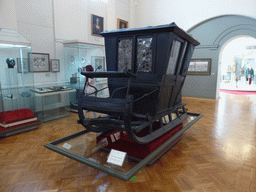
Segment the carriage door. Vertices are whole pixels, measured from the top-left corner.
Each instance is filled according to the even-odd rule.
[[[175,38],[173,42],[173,44],[171,50],[168,66],[166,76],[171,76],[175,79],[175,83],[172,88],[171,95],[169,102],[169,106],[167,107],[171,107],[173,106],[177,103],[181,102],[181,92],[182,86],[184,82],[184,77],[180,75],[180,71],[182,67],[184,57],[187,44],[187,42],[185,42],[181,39],[177,39]]]

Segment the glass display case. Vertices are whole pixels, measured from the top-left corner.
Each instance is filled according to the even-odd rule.
[[[56,119],[69,116],[70,114],[70,97],[76,93],[76,89],[74,89],[68,85],[64,84],[57,83],[57,84],[38,87],[33,88],[32,90],[35,94],[36,112],[36,114],[40,121],[45,122]]]
[[[34,93],[30,91],[32,90],[34,85],[34,76],[33,72],[29,71],[28,54],[31,50],[31,46],[29,42],[17,32],[12,30],[6,29],[0,29],[0,64],[1,68],[0,73],[0,129],[0,137],[5,137],[22,132],[34,129],[40,124],[34,114],[35,110],[34,99]]]
[[[68,41],[64,43],[65,64],[66,78],[66,83],[70,85],[71,88],[76,90],[76,93],[73,93],[70,97],[71,105],[71,109],[76,111],[76,107],[77,99],[76,95],[81,94],[84,87],[84,76],[79,73],[84,70],[86,65],[92,65],[95,71],[106,71],[105,56],[105,47],[102,45],[91,44],[77,41]],[[96,79],[95,87],[98,89],[103,89],[101,88],[107,87],[107,80],[103,78]],[[108,90],[106,89],[100,92],[99,97],[108,97]]]

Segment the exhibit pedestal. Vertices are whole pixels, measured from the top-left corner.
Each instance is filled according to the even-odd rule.
[[[112,131],[105,133],[101,134],[96,138],[97,140],[97,144],[103,148],[100,149],[109,151],[112,149],[114,149],[119,151],[123,151],[127,152],[128,158],[139,162],[145,158],[149,155],[173,136],[184,127],[182,123],[177,126],[165,134],[151,142],[146,144],[140,144],[136,143],[129,138],[129,136],[122,131]],[[170,146],[174,146],[172,145],[175,144],[181,139],[182,135],[180,135],[180,136],[168,145],[164,150],[160,151],[158,155],[148,163],[151,165],[162,156],[165,152],[169,150]]]
[[[37,129],[39,124],[40,124],[39,119],[38,121],[31,110],[26,108],[22,108],[24,109],[19,109],[11,111],[6,111],[5,113],[1,112],[0,115],[0,138],[9,136],[23,132],[35,129]]]
[[[152,165],[182,138],[183,133],[202,117],[202,114],[188,113],[188,117],[185,121],[174,128],[154,141],[144,145],[137,144],[130,140],[124,132],[113,131],[99,135],[96,133],[85,130],[79,132],[49,143],[44,146],[47,148],[72,159],[109,174],[125,181],[127,181],[146,165]],[[109,158],[111,155],[111,151],[115,151],[126,154],[121,166],[109,163]]]
[[[47,122],[53,120],[69,116],[70,115],[70,111],[68,109],[70,105],[70,97],[74,92],[75,94],[76,90],[66,86],[52,86],[50,87],[36,88],[32,90],[35,92],[36,110],[36,114],[39,120],[43,122]]]

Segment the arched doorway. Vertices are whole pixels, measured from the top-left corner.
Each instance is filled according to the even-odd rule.
[[[183,96],[192,97],[204,98],[217,99],[219,96],[220,85],[221,77],[220,72],[221,66],[221,62],[220,56],[224,46],[228,42],[236,37],[241,36],[248,36],[256,38],[256,19],[250,17],[238,15],[223,15],[206,20],[196,25],[187,31],[190,34],[202,44],[196,47],[193,55],[193,59],[200,59],[204,58],[211,59],[211,71],[210,75],[202,76],[188,75],[184,84],[182,92]]]
[[[251,78],[245,78],[249,76],[245,73],[250,66],[253,72],[256,68],[256,39],[252,37],[248,36],[236,36],[225,43],[222,47],[220,53],[220,61],[219,65],[220,73],[218,73],[220,80],[220,89],[223,90],[247,91],[256,91],[256,79]]]

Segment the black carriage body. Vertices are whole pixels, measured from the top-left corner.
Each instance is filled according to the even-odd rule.
[[[87,130],[83,131],[46,145],[46,147],[75,160],[103,171],[127,181],[144,166],[155,162],[165,153],[181,139],[183,133],[191,126],[202,117],[202,115],[187,112],[185,108],[185,103],[181,103],[181,90],[183,86],[190,62],[194,49],[199,43],[185,32],[173,23],[168,25],[135,29],[124,29],[108,32],[106,31],[101,34],[105,37],[107,71],[101,72],[81,72],[87,79],[84,86],[90,86],[87,82],[89,78],[108,78],[109,98],[100,98],[96,96],[100,90],[95,89],[95,93],[87,94],[84,91],[77,95],[78,101],[78,112],[79,118],[78,123],[82,124]],[[114,171],[111,165],[102,160],[102,152],[95,154],[98,149],[106,151],[110,149],[120,150],[126,153],[133,160],[138,160],[137,154],[141,153],[147,157],[140,161],[141,162],[125,174],[119,170],[126,170],[121,167],[114,165]],[[77,146],[82,147],[80,141],[89,131],[96,132],[104,132],[97,136],[95,149],[90,136],[84,142],[87,153],[83,150],[77,150]],[[71,139],[73,142],[76,137],[79,137],[79,144],[72,146],[72,151],[83,151],[81,155],[74,154],[67,150],[63,149],[62,145]],[[83,110],[87,110],[104,113],[95,118],[86,118],[83,113]],[[133,142],[127,139],[126,134],[127,134]],[[99,159],[93,158],[99,155]],[[85,143],[90,140],[89,144]],[[55,145],[62,146],[59,148]],[[132,157],[133,153],[136,158]],[[129,148],[125,147],[129,144]]]
[[[161,113],[181,102],[181,91],[188,69],[189,63],[193,53],[195,46],[199,44],[198,42],[181,29],[174,23],[170,23],[172,24],[153,27],[148,27],[136,29],[125,29],[108,32],[106,31],[101,34],[105,37],[105,45],[107,69],[109,71],[121,71],[125,68],[121,65],[127,64],[125,69],[137,75],[137,77],[132,79],[131,85],[129,93],[133,96],[134,103],[133,104],[133,112],[143,114],[148,114],[151,116]],[[116,88],[124,87],[127,84],[128,78],[109,78],[108,83],[110,94],[111,96]],[[117,91],[113,97],[120,98],[125,98],[126,90]],[[139,54],[144,59],[144,63],[149,66],[144,70],[137,69],[139,65],[143,66],[139,57]],[[152,93],[147,96],[142,96],[148,93]],[[127,53],[127,51],[131,51],[131,53]],[[139,53],[140,51],[145,53]],[[126,45],[121,45],[126,43]]]
[[[107,71],[103,72],[80,72],[88,78],[99,78],[108,77],[109,98],[105,98],[91,97],[83,93],[78,96],[78,103],[79,121],[86,129],[96,132],[102,132],[110,130],[116,130],[125,131],[133,141],[143,144],[150,142],[164,134],[182,122],[187,118],[185,103],[181,103],[181,91],[188,69],[189,65],[194,49],[199,43],[176,25],[175,22],[167,25],[134,29],[124,29],[101,33],[105,40],[105,49],[106,55]],[[98,118],[88,119],[84,117],[83,110],[88,110],[108,114],[103,118]],[[143,136],[139,136],[142,130],[149,132]],[[156,124],[160,126],[157,130],[153,129]],[[173,119],[171,114],[176,114],[177,118]],[[168,116],[168,122],[164,121],[166,116]]]

